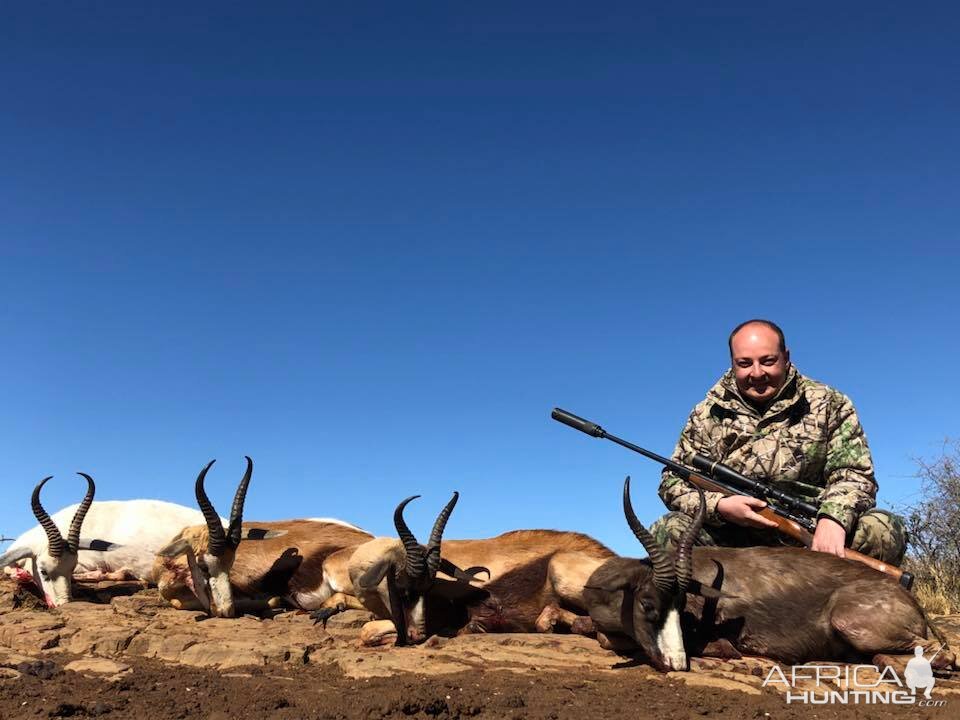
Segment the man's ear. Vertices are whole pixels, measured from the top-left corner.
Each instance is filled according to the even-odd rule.
[[[383,559],[373,564],[359,579],[358,584],[361,590],[369,590],[378,586],[382,581],[387,572],[392,566],[392,562],[388,559]]]
[[[172,542],[157,552],[156,555],[162,557],[173,558],[186,553],[191,548],[190,543],[187,539],[182,538]]]

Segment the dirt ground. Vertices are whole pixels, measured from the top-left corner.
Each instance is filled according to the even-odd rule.
[[[324,629],[301,614],[285,613],[272,618],[206,619],[198,613],[176,611],[162,606],[154,591],[125,586],[89,591],[86,598],[98,602],[76,602],[52,612],[28,602],[15,609],[11,586],[0,584],[0,720],[55,717],[158,718],[337,718],[582,718],[586,717],[669,718],[709,717],[734,719],[868,717],[957,717],[960,712],[960,680],[940,678],[932,694],[939,707],[883,705],[826,705],[788,704],[781,688],[762,685],[773,663],[752,657],[737,661],[693,660],[691,672],[663,674],[603,650],[589,638],[563,635],[483,635],[432,639],[420,647],[373,650],[356,648],[356,629],[368,616],[349,612]],[[955,647],[960,645],[960,616],[940,620]]]

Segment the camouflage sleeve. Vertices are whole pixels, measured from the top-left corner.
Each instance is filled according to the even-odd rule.
[[[852,403],[846,396],[838,393],[840,404],[830,420],[828,445],[824,472],[825,488],[820,497],[821,502],[818,517],[829,517],[842,525],[848,534],[852,531],[860,515],[875,506],[877,488],[871,456],[864,433]]]
[[[701,406],[698,405],[691,414],[681,434],[672,456],[673,461],[689,467],[693,456],[697,452],[710,455],[712,450],[701,419]],[[662,472],[662,478],[659,488],[659,495],[669,509],[682,512],[692,517],[696,513],[699,503],[698,495],[693,485],[665,468]],[[716,526],[723,524],[724,520],[717,511],[717,504],[724,494],[705,491],[706,511],[705,523]]]

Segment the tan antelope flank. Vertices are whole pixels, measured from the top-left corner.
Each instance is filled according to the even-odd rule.
[[[330,574],[353,586],[351,602],[326,607],[312,616],[320,621],[347,607],[364,607],[385,620],[366,625],[361,632],[361,642],[371,645],[422,641],[430,633],[511,632],[550,631],[558,623],[569,624],[574,631],[590,633],[591,627],[584,602],[583,587],[588,577],[614,553],[594,539],[580,533],[549,530],[517,530],[490,539],[442,541],[443,530],[458,497],[457,493],[439,515],[427,546],[420,545],[402,517],[404,508],[413,498],[405,499],[395,511],[394,522],[400,538],[378,538],[356,549],[343,550],[327,558]]]
[[[352,525],[336,519],[296,520],[242,523],[243,507],[252,472],[252,461],[247,457],[247,469],[237,490],[226,531],[205,491],[204,481],[212,462],[201,471],[195,485],[195,493],[206,524],[184,528],[158,555],[154,569],[154,577],[163,598],[182,609],[203,609],[214,616],[231,617],[239,611],[256,611],[283,601],[296,608],[313,609],[329,597],[323,579],[323,560],[333,551],[369,540],[373,536]]]

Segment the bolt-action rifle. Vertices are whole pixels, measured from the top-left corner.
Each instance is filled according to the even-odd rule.
[[[802,500],[762,482],[745,476],[728,466],[700,454],[695,454],[692,459],[694,470],[610,434],[599,425],[556,407],[550,415],[553,419],[594,437],[606,439],[651,459],[665,466],[678,476],[706,491],[719,492],[725,495],[746,495],[764,500],[768,505],[757,513],[763,517],[776,523],[779,532],[807,547],[812,545],[818,510],[817,506]],[[910,590],[914,579],[910,573],[848,548],[844,550],[845,558],[862,563],[897,580],[905,588]]]

